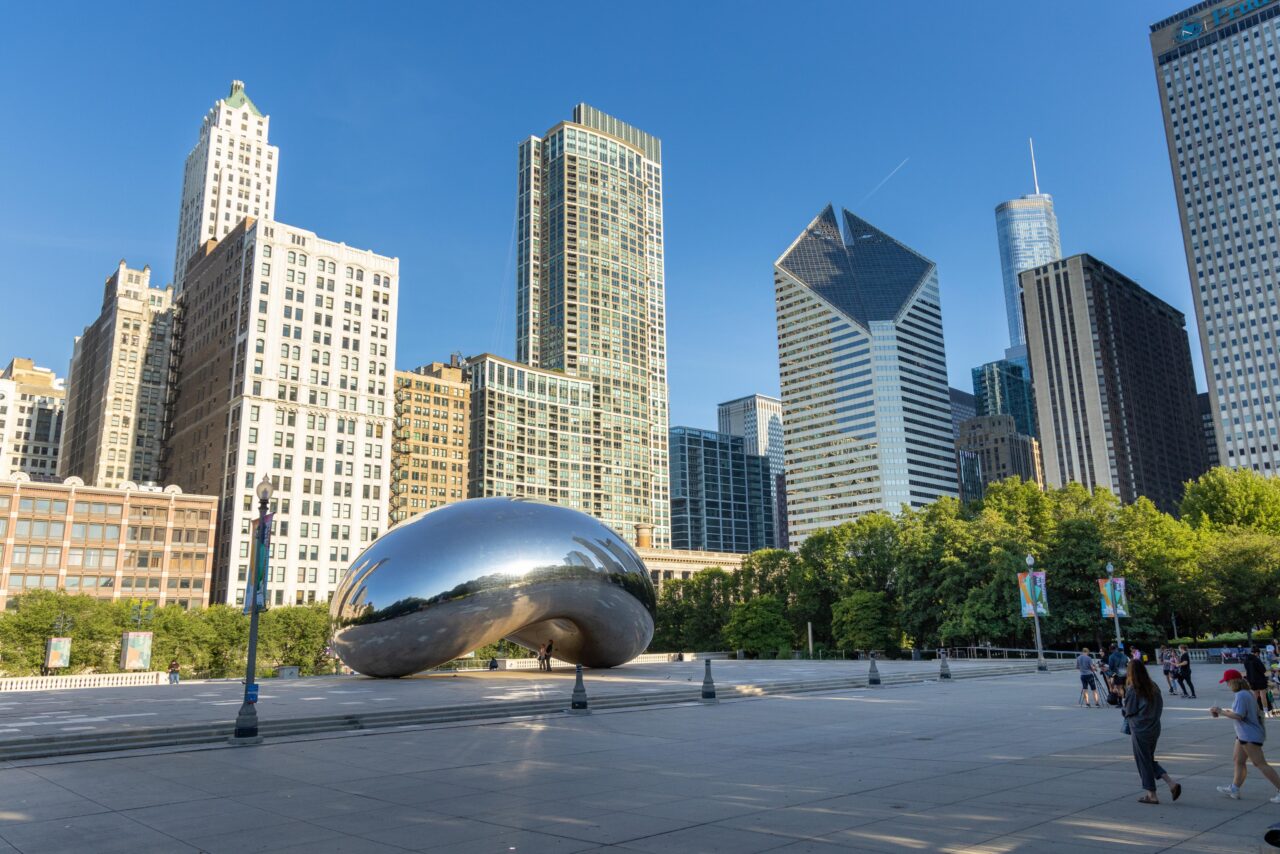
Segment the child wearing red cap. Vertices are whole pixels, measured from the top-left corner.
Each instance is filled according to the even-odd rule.
[[[1239,799],[1241,786],[1245,780],[1248,762],[1252,762],[1277,790],[1270,802],[1280,804],[1280,777],[1268,763],[1262,749],[1265,738],[1265,730],[1262,720],[1260,706],[1243,674],[1237,669],[1227,669],[1219,683],[1226,683],[1234,695],[1232,708],[1228,710],[1218,706],[1210,707],[1210,714],[1216,718],[1220,716],[1230,718],[1234,723],[1236,742],[1233,753],[1234,765],[1233,782],[1228,786],[1218,786],[1217,790],[1229,798]]]

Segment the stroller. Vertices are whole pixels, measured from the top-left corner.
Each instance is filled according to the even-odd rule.
[[[1104,685],[1106,689],[1106,702],[1109,706],[1118,707],[1122,704],[1122,688],[1123,678],[1112,674],[1107,665],[1103,664],[1101,673]]]

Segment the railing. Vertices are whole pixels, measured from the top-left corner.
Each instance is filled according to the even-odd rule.
[[[1039,655],[1036,649],[1030,649],[984,647],[959,647],[949,648],[945,650],[949,658],[960,660],[971,659],[985,660],[992,659],[1035,659]],[[1074,651],[1044,650],[1042,655],[1047,659],[1074,659],[1081,653]]]
[[[163,672],[127,672],[125,673],[87,674],[56,676],[40,676],[0,678],[0,692],[25,691],[38,691],[147,685],[159,685],[167,681],[167,674]]]

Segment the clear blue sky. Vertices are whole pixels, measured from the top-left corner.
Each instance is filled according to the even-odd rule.
[[[120,258],[170,280],[183,165],[206,111],[236,77],[272,121],[271,140],[282,149],[276,219],[401,259],[398,366],[484,351],[513,355],[514,272],[511,260],[517,142],[569,117],[573,105],[584,100],[663,139],[669,365],[673,423],[714,427],[714,404],[743,394],[778,391],[771,263],[828,201],[853,210],[938,263],[952,385],[968,389],[970,367],[1000,356],[1007,342],[993,214],[997,202],[1032,190],[1026,138],[1035,136],[1042,188],[1055,196],[1065,252],[1095,254],[1186,313],[1191,301],[1148,41],[1148,26],[1191,2],[1010,2],[657,2],[641,4],[419,3],[24,4],[10,7],[0,41],[0,113],[5,117],[0,143],[0,360],[21,354],[66,373],[75,334],[98,314],[103,281]],[[1191,317],[1193,361],[1202,370]]]

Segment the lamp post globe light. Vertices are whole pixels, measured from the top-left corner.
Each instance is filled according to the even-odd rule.
[[[246,595],[245,608],[250,617],[247,661],[243,701],[236,718],[234,733],[231,742],[238,744],[257,744],[262,740],[258,733],[258,719],[256,709],[258,687],[255,681],[259,610],[266,605],[266,580],[268,576],[268,555],[269,535],[272,514],[268,511],[273,489],[270,480],[265,474],[255,490],[259,503],[259,515],[253,541],[251,568]]]
[[[1031,607],[1034,624],[1037,655],[1037,672],[1048,672],[1048,667],[1043,652],[1040,627],[1038,615],[1039,603],[1032,595]],[[1025,560],[1029,573],[1033,571],[1035,563],[1034,555],[1027,554]],[[1028,591],[1034,590],[1034,579],[1028,576]]]

